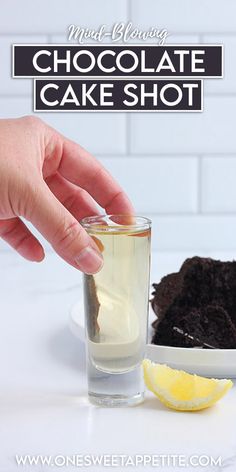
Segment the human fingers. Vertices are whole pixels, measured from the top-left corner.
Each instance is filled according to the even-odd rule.
[[[46,183],[52,192],[56,197],[79,222],[82,219],[87,216],[99,215],[99,211],[97,205],[91,196],[83,189],[74,185],[65,179],[58,173],[46,178]]]
[[[39,262],[44,259],[44,252],[43,248],[39,242],[35,237],[30,231],[20,218],[16,217],[11,219],[0,220],[0,237],[4,240],[11,246],[21,255],[25,258],[31,261]]]
[[[103,264],[103,259],[96,244],[71,213],[64,207],[50,190],[44,181],[43,181],[37,192],[37,197],[33,203],[31,209],[26,216],[40,232],[49,242],[58,254],[67,262],[83,272],[90,274],[98,272],[101,268]]]
[[[122,214],[132,215],[134,211],[133,207],[128,197],[122,188],[100,162],[78,144],[62,136],[50,127],[46,127],[47,154],[45,158],[45,163],[47,167],[55,166],[56,162],[58,172],[66,179],[84,189],[92,196],[97,203],[105,209],[107,213]]]

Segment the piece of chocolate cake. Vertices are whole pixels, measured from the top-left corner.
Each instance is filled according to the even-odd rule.
[[[155,331],[152,342],[157,344],[181,347],[228,348],[236,348],[236,262],[222,262],[207,258],[194,257],[185,261],[178,273],[171,274],[163,278],[159,284],[154,284],[153,298],[150,303],[158,319],[152,324]]]
[[[86,274],[84,281],[85,299],[85,309],[86,315],[88,322],[88,332],[90,339],[94,339],[99,332],[99,326],[97,321],[100,305],[97,295],[96,287],[93,275]]]
[[[153,338],[154,344],[168,345],[180,347],[188,347],[223,348],[236,348],[236,329],[229,316],[224,309],[216,305],[208,305],[205,307],[179,310],[181,308],[172,305],[161,322]]]

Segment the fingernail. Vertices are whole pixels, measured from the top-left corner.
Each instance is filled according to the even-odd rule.
[[[103,264],[103,258],[101,254],[95,250],[90,246],[86,246],[75,259],[76,263],[81,271],[88,274],[93,274],[97,272],[102,268]]]

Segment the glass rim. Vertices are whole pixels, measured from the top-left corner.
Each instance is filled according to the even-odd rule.
[[[152,222],[149,218],[138,215],[118,214],[103,214],[99,215],[89,216],[84,218],[79,222],[84,229],[97,230],[101,232],[117,231],[120,232],[129,230],[142,231],[146,230],[151,229]],[[134,218],[136,222],[132,223],[119,224],[121,223],[112,220],[112,218],[116,219],[129,218]]]

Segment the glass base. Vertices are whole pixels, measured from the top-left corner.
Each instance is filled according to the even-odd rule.
[[[138,404],[142,402],[144,398],[144,386],[142,369],[140,365],[136,366],[132,370],[127,372],[113,373],[104,372],[96,368],[88,357],[87,367],[88,381],[88,396],[91,403],[102,406],[113,407],[126,406],[130,406]]]
[[[111,395],[97,394],[90,392],[88,392],[88,397],[90,402],[95,405],[106,407],[117,407],[134,406],[139,404],[143,402],[144,400],[144,393],[142,392],[135,395],[131,397],[129,397],[121,395]]]

